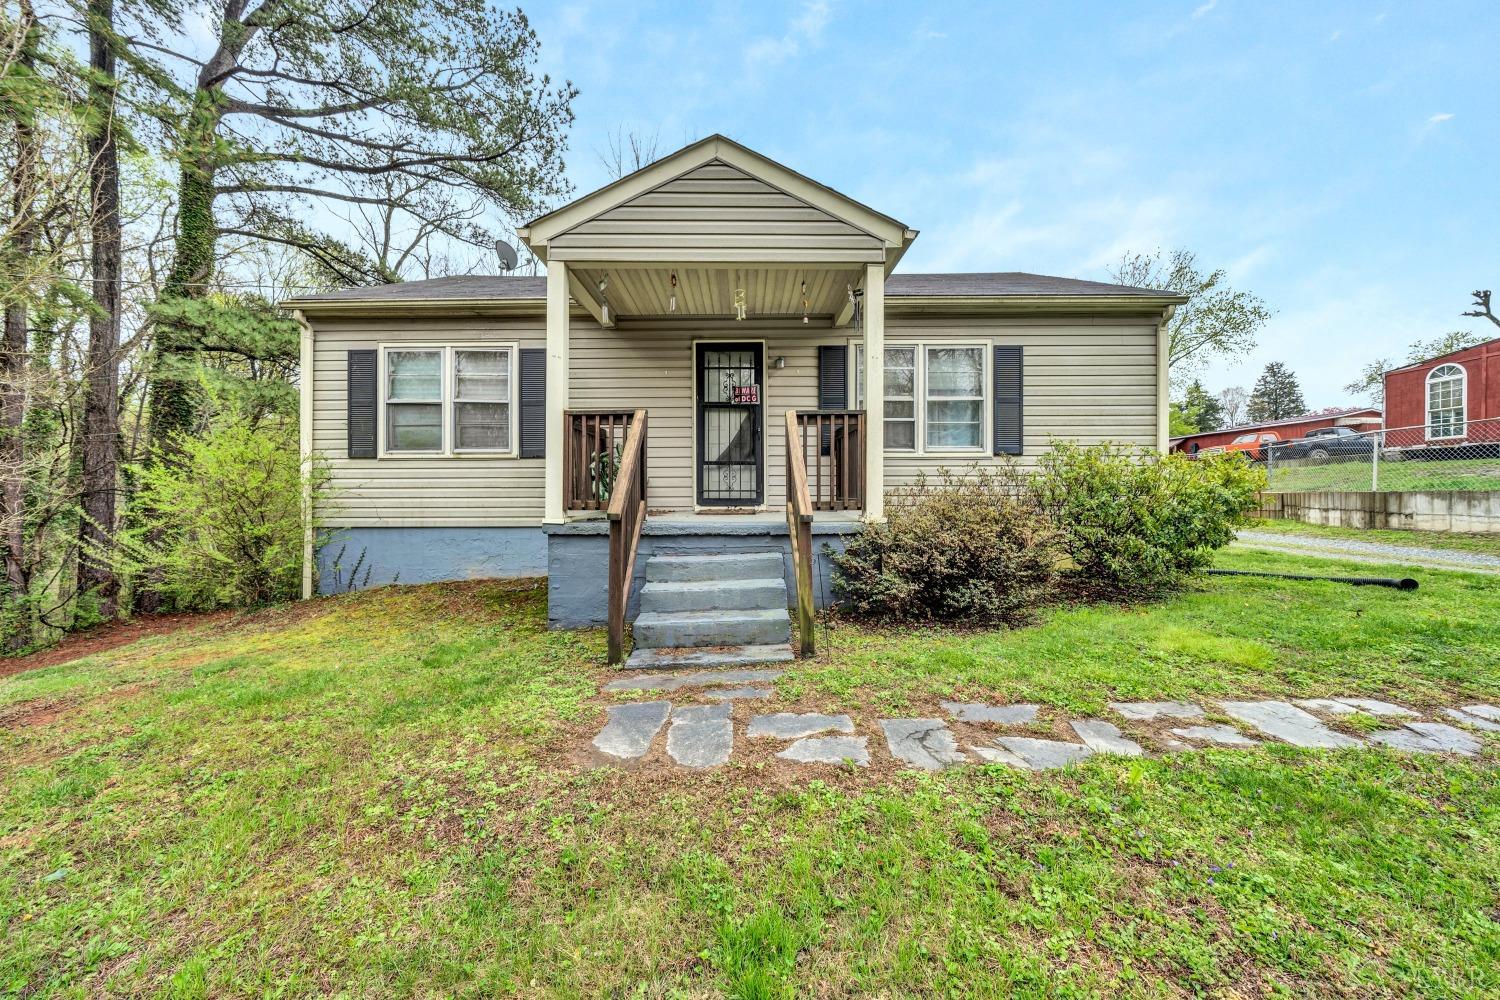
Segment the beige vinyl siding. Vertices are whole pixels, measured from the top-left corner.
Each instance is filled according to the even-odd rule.
[[[694,506],[694,341],[765,342],[765,431],[763,442],[766,481],[765,504],[773,510],[785,505],[785,412],[789,409],[811,409],[817,406],[817,344],[844,344],[844,336],[838,331],[801,326],[778,327],[729,323],[666,327],[629,325],[609,330],[575,321],[570,352],[570,406],[581,409],[648,409],[648,490],[650,510],[691,510]],[[786,368],[777,369],[772,366],[776,356],[786,357]]]
[[[883,261],[885,249],[881,239],[722,161],[715,160],[622,203],[552,238],[547,245],[550,260],[694,260],[771,261],[782,263],[835,261],[845,263]]]
[[[491,318],[439,319],[411,316],[388,319],[313,319],[313,449],[329,462],[333,497],[318,514],[331,527],[378,526],[428,527],[535,526],[541,522],[544,490],[543,460],[488,456],[347,458],[347,351],[384,345],[514,344],[518,347],[545,347],[544,321],[541,315],[520,320]]]
[[[1004,317],[923,318],[899,315],[899,307],[887,310],[886,347],[910,343],[963,343],[973,341],[1024,347],[1023,455],[1016,460],[1030,466],[1054,438],[1089,443],[1108,441],[1154,448],[1157,430],[1157,386],[1156,317],[1081,316],[1064,318]],[[908,486],[920,475],[1006,461],[1011,456],[994,456],[988,446],[983,454],[919,454],[888,452],[885,458],[886,489]],[[993,385],[986,385],[986,443],[992,441]]]

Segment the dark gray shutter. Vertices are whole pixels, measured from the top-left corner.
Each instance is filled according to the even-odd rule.
[[[377,414],[377,378],[376,349],[362,349],[347,351],[346,395],[347,399],[347,457],[353,459],[372,459],[376,457]]]
[[[998,346],[994,347],[993,381],[994,395],[994,419],[993,454],[1021,455],[1023,451],[1023,348],[1019,346]]]
[[[818,404],[820,409],[842,410],[849,408],[847,345],[821,345],[818,349]]]
[[[542,348],[524,348],[519,351],[519,458],[540,458],[545,456],[546,400],[546,350]]]

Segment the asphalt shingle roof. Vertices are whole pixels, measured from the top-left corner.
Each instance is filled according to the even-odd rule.
[[[979,272],[971,273],[892,274],[886,284],[887,297],[973,297],[1119,296],[1168,297],[1170,292],[1093,281],[1020,272]],[[499,276],[477,275],[436,278],[384,285],[353,287],[296,297],[298,302],[389,302],[394,305],[414,301],[461,300],[544,300],[547,280],[540,276]]]

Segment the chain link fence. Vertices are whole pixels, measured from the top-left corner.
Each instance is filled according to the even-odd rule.
[[[1325,428],[1293,441],[1262,441],[1249,445],[1245,453],[1250,460],[1266,470],[1270,492],[1345,491],[1500,490],[1500,418],[1357,432],[1347,427]]]

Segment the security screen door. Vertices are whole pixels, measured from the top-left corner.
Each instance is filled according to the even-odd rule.
[[[697,494],[700,506],[759,506],[764,500],[764,475],[761,443],[764,424],[763,345],[756,343],[701,343],[696,345],[698,449]]]

